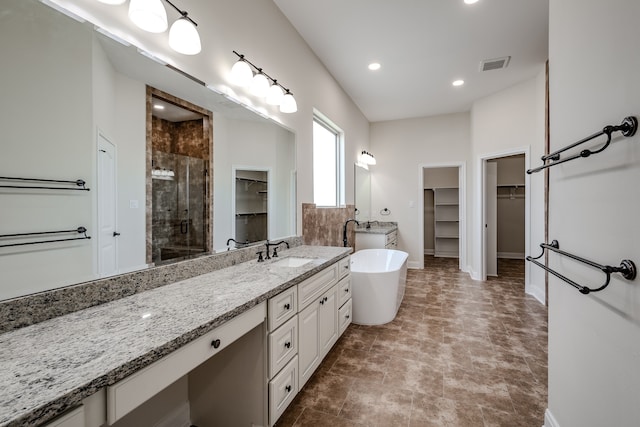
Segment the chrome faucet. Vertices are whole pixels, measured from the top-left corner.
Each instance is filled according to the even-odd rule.
[[[344,223],[343,230],[343,243],[344,247],[347,247],[348,245],[347,234],[347,226],[349,223],[350,222],[355,222],[357,226],[359,223],[357,220],[353,219],[349,219]]]

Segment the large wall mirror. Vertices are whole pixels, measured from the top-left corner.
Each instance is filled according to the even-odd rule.
[[[355,164],[354,167],[355,198],[356,218],[359,221],[366,221],[371,219],[371,179],[369,170],[359,164]]]
[[[175,210],[192,210],[190,217],[177,216],[165,219],[179,229],[187,224],[199,235],[170,242],[172,230],[165,230],[164,258],[171,257],[174,249],[180,257],[227,250],[226,241],[233,236],[236,213],[233,209],[235,169],[262,169],[270,171],[270,197],[273,201],[268,238],[277,239],[295,234],[295,136],[289,130],[248,110],[206,87],[199,81],[140,54],[135,47],[123,45],[95,30],[90,22],[79,22],[36,0],[4,0],[0,5],[0,54],[3,62],[0,89],[2,148],[0,162],[0,300],[6,299],[150,267],[155,263],[147,257],[154,238],[148,231],[153,211],[148,209],[148,196],[167,205],[186,191],[206,197],[175,203]],[[212,149],[209,159],[197,153],[158,152],[155,161],[147,148],[151,104],[149,87],[211,113]],[[89,192],[66,183],[40,184],[25,188],[31,181],[14,181],[6,178],[66,180],[84,179]],[[176,182],[176,173],[201,175],[189,189]],[[63,234],[16,236],[12,235],[66,230]],[[155,181],[166,190],[153,194],[150,183]],[[205,174],[212,189],[207,192]],[[61,241],[37,244],[38,240]],[[86,233],[74,232],[84,226]]]

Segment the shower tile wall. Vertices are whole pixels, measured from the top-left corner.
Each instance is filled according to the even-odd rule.
[[[206,250],[204,227],[207,223],[208,213],[205,208],[206,186],[207,182],[206,167],[208,160],[208,143],[205,137],[203,119],[181,122],[172,122],[152,117],[152,139],[153,143],[152,160],[152,167],[174,171],[174,179],[153,179],[152,247],[153,251],[153,260],[158,261],[190,254],[183,249],[190,247],[192,252],[201,252]],[[191,231],[188,235],[184,233],[187,225]],[[187,207],[189,211],[189,219],[185,218]],[[188,186],[189,201],[184,197],[187,193]],[[187,170],[190,179],[187,183]]]
[[[308,203],[302,203],[303,237],[304,243],[308,245],[343,246],[343,226],[346,220],[350,218],[355,218],[355,205],[347,205],[341,208],[330,208],[318,207],[314,204]],[[354,248],[355,237],[354,224],[349,225],[347,237],[350,246]]]

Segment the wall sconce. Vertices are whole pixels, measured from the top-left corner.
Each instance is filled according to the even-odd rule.
[[[196,28],[197,23],[188,16],[188,12],[180,9],[169,0],[163,0],[181,15],[172,25],[169,34],[169,44],[172,49],[179,53],[187,55],[193,55],[198,54],[201,50],[201,43],[199,35]],[[161,33],[167,30],[168,24],[166,11],[161,0],[130,0],[128,15],[130,20],[137,26],[143,30],[154,33]],[[97,0],[100,2],[112,5],[120,5],[126,2],[126,0]]]
[[[242,87],[250,86],[250,89],[253,94],[260,97],[266,97],[266,102],[270,105],[279,105],[281,113],[293,113],[297,111],[297,104],[290,90],[284,87],[273,78],[264,72],[263,69],[256,66],[246,59],[244,55],[237,53],[234,49],[233,53],[237,55],[239,59],[233,66],[231,70],[231,81],[235,84]]]
[[[363,150],[361,153],[360,158],[360,162],[369,165],[374,165],[376,164],[376,160],[372,154],[368,152]]]

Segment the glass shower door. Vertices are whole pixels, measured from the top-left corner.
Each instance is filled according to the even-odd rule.
[[[205,199],[206,177],[205,161],[186,156],[156,151],[153,158],[152,187],[152,250],[154,264],[160,264],[185,259],[205,252]]]

